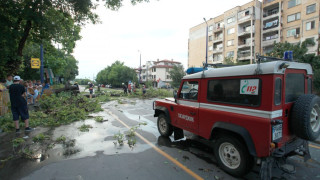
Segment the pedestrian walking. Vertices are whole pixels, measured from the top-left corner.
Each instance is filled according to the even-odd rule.
[[[28,111],[27,102],[25,98],[26,94],[26,91],[24,86],[20,84],[20,78],[19,76],[15,76],[13,79],[13,83],[14,84],[10,85],[9,90],[11,105],[11,109],[13,117],[14,124],[16,129],[16,133],[20,133],[19,120],[20,116],[21,118],[21,120],[25,122],[25,131],[28,132],[32,131],[33,129],[29,127],[29,115]]]

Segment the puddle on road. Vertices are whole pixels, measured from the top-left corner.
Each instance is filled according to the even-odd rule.
[[[95,114],[92,114],[92,116],[100,116],[104,118],[109,120],[108,121],[101,123],[95,121],[95,120],[91,119],[84,121],[76,122],[72,124],[56,128],[53,133],[53,139],[56,139],[61,136],[65,136],[69,139],[75,139],[76,143],[75,144],[75,148],[80,150],[78,152],[67,157],[73,159],[89,156],[95,156],[98,152],[102,153],[106,155],[111,155],[123,153],[136,153],[141,152],[151,147],[146,144],[144,144],[137,141],[137,142],[133,149],[129,147],[128,144],[120,145],[113,143],[117,141],[112,137],[118,133],[124,133],[128,131],[127,127],[115,126],[113,124],[116,120],[105,112],[100,112]],[[92,127],[89,132],[80,132],[77,128],[84,124],[93,126]]]

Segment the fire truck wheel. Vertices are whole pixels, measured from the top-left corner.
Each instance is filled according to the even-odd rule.
[[[168,137],[172,135],[173,131],[173,129],[172,125],[168,123],[167,118],[164,114],[160,114],[157,121],[158,130],[161,135],[164,136]]]
[[[214,149],[215,156],[220,167],[226,172],[232,175],[237,177],[241,177],[246,174],[247,174],[250,169],[252,168],[253,164],[253,158],[249,153],[247,149],[242,142],[238,139],[234,137],[230,136],[221,136],[216,140],[215,144]]]
[[[307,94],[305,95],[301,95],[293,105],[292,109],[290,126],[292,133],[303,139],[312,141],[317,139],[319,137],[320,133],[320,98],[317,96],[313,94]]]

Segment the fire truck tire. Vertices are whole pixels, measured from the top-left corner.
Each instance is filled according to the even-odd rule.
[[[158,117],[157,124],[158,130],[161,135],[167,137],[171,136],[173,132],[173,128],[171,124],[168,123],[168,119],[167,118],[164,114],[160,114]]]
[[[307,94],[305,95],[301,95],[293,105],[292,110],[290,122],[290,128],[292,132],[293,133],[297,136],[303,139],[312,141],[317,139],[319,137],[320,133],[320,98],[317,96],[313,94]]]
[[[249,171],[253,166],[253,158],[249,153],[246,147],[243,142],[235,137],[231,136],[227,136],[223,135],[225,136],[221,136],[216,140],[214,148],[214,153],[218,163],[221,168],[226,172],[232,175],[237,177],[241,177],[248,173]]]

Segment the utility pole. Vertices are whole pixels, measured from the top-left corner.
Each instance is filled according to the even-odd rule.
[[[139,49],[138,51],[140,54],[140,62],[139,75],[139,84],[143,83],[142,82],[141,77],[141,70],[142,72],[141,65],[141,52]]]
[[[43,52],[43,44],[41,44],[40,47],[40,59],[41,63],[40,68],[40,77],[41,83],[44,83],[44,67]]]
[[[208,26],[207,22],[205,18],[203,18],[206,24],[206,61],[204,69],[205,68],[208,66],[207,58],[209,57],[207,57],[208,55]]]

